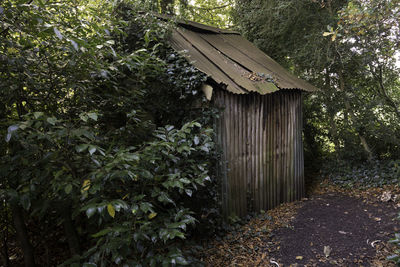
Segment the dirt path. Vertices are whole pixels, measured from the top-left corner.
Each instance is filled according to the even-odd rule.
[[[337,190],[327,190],[301,201],[282,205],[275,209],[260,215],[216,240],[210,241],[204,244],[205,249],[199,254],[208,266],[330,266],[396,266],[391,262],[387,261],[386,257],[394,252],[395,246],[386,242],[393,237],[394,232],[400,231],[400,221],[396,220],[398,212],[395,201],[382,202],[379,197],[384,189],[363,192],[359,191],[341,192]]]
[[[270,254],[286,267],[294,264],[316,266],[330,266],[334,265],[355,266],[383,265],[376,257],[376,250],[392,237],[393,233],[398,230],[399,222],[395,219],[397,213],[394,209],[383,203],[367,204],[359,199],[336,193],[322,195],[309,200],[299,209],[296,217],[290,227],[277,229],[274,233],[274,243],[280,244],[280,249]]]

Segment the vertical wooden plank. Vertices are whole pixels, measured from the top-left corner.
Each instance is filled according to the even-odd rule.
[[[240,212],[239,199],[240,196],[238,190],[239,192],[237,177],[237,136],[236,132],[238,128],[236,114],[237,116],[237,104],[235,100],[235,95],[231,94],[229,96],[230,98],[231,114],[230,118],[229,118],[232,123],[232,127],[230,130],[231,137],[230,146],[233,148],[232,153],[231,159],[232,167],[231,165],[232,172],[231,170],[233,181],[233,188],[232,188],[234,192],[232,200],[233,202],[233,210],[235,214],[236,215],[240,216]]]
[[[300,159],[301,167],[301,175],[300,179],[301,183],[301,196],[302,198],[305,194],[305,190],[304,173],[304,150],[302,138],[303,124],[303,98],[301,93],[299,91],[300,97],[299,95],[300,108],[299,112],[300,120],[300,131],[299,129],[301,145],[300,150],[301,155]]]
[[[266,147],[268,154],[268,171],[267,169],[268,179],[270,184],[269,189],[269,195],[268,199],[269,203],[268,208],[270,209],[275,206],[274,205],[274,181],[272,173],[272,147],[271,149],[272,143],[272,135],[271,126],[273,122],[272,119],[272,114],[271,109],[272,111],[272,106],[271,95],[267,95],[267,104],[268,102],[267,109],[268,114],[267,117],[268,117],[267,122],[267,129],[266,129],[268,137],[268,141],[266,145]]]
[[[254,210],[257,210],[257,200],[258,196],[257,195],[257,179],[256,158],[256,152],[257,142],[256,140],[257,126],[255,122],[256,116],[256,107],[257,99],[258,95],[252,93],[251,98],[251,105],[249,108],[251,112],[251,116],[249,122],[251,123],[252,133],[251,139],[252,139],[251,153],[252,159],[251,158],[252,178],[252,197],[253,195],[252,205]]]
[[[239,196],[240,216],[246,215],[245,214],[245,210],[244,206],[245,202],[245,198],[243,198],[243,189],[242,184],[243,178],[241,174],[242,174],[242,164],[241,166],[242,149],[243,137],[241,133],[242,129],[241,105],[241,101],[242,97],[240,96],[236,98],[237,115],[236,119],[238,123],[238,127],[236,131],[237,135],[236,140],[238,150],[237,157],[237,177]]]
[[[220,109],[220,116],[218,120],[219,130],[217,133],[218,138],[218,142],[222,151],[220,166],[221,172],[221,177],[220,175],[221,183],[221,188],[222,208],[223,216],[226,218],[228,215],[229,208],[228,203],[228,186],[227,163],[227,149],[226,142],[227,138],[226,133],[226,113],[224,97],[224,92],[221,90],[216,90],[215,95],[215,102],[216,106]]]
[[[261,145],[262,129],[261,116],[262,95],[257,95],[258,102],[257,103],[257,116],[256,121],[258,129],[257,134],[257,165],[258,185],[258,201],[257,206],[258,204],[258,209],[256,210],[260,211],[262,208],[262,201],[263,187],[262,166],[262,152]]]
[[[283,111],[284,103],[284,98],[281,92],[279,92],[279,101],[280,104],[279,109],[279,115],[281,123],[279,128],[280,138],[280,159],[279,166],[281,183],[281,202],[282,204],[285,200],[286,184],[284,173],[284,137],[285,139],[284,132],[284,122],[285,124],[284,115],[284,109]]]
[[[263,96],[260,96],[261,101],[260,110],[260,130],[261,128],[260,135],[261,133],[260,140],[260,153],[261,151],[260,160],[260,170],[262,183],[261,200],[261,208],[262,210],[266,210],[266,203],[265,199],[267,188],[267,181],[265,175],[265,151],[264,147],[265,129],[265,116],[264,112],[265,102],[265,95],[261,95]]]
[[[276,158],[275,151],[275,126],[276,122],[275,109],[275,104],[276,104],[274,100],[275,99],[275,95],[274,94],[270,96],[272,98],[270,99],[271,105],[270,111],[271,113],[271,118],[272,118],[269,131],[270,131],[271,137],[270,152],[271,150],[271,177],[273,181],[273,206],[277,206],[277,188],[278,186],[276,178],[275,167]]]
[[[242,117],[242,129],[241,127],[242,135],[242,174],[241,172],[242,185],[244,204],[245,213],[246,215],[249,211],[248,194],[247,187],[248,189],[247,178],[247,115],[246,117],[247,111],[247,107],[246,102],[248,97],[247,95],[244,97],[242,97],[241,105]]]
[[[244,183],[243,184],[244,179],[243,172],[244,165],[243,164],[243,145],[245,141],[244,138],[243,133],[244,123],[242,114],[243,112],[243,98],[244,97],[240,96],[237,98],[238,102],[238,127],[238,140],[237,140],[239,148],[238,161],[238,172],[239,182],[240,196],[241,216],[245,216],[246,214],[246,202],[245,187],[243,187]]]
[[[279,115],[281,123],[280,122],[279,133],[280,137],[279,141],[280,147],[280,158],[279,165],[281,185],[281,191],[280,189],[281,195],[281,201],[279,202],[283,203],[285,200],[286,183],[284,175],[284,124],[284,111],[283,113],[284,99],[282,93],[279,92],[279,104],[280,102],[279,109]]]
[[[241,207],[240,212],[241,216],[245,216],[247,212],[246,211],[246,195],[245,191],[246,187],[245,186],[244,180],[243,170],[245,167],[244,163],[243,165],[244,149],[244,144],[245,142],[243,134],[244,125],[243,110],[243,103],[244,97],[240,96],[237,97],[238,111],[238,139],[237,141],[239,150],[238,157],[238,180],[239,184],[238,184],[240,191],[240,205]]]
[[[247,142],[248,144],[247,136],[248,126],[247,121],[247,117],[246,115],[248,114],[247,107],[247,103],[248,95],[244,96],[246,97],[242,97],[242,123],[243,121],[242,130],[242,134],[243,138],[242,143],[242,167],[243,165],[242,172],[242,187],[244,192],[245,210],[246,215],[249,211],[250,203],[248,203],[249,199],[248,198],[248,181],[247,176],[248,178],[247,167]]]
[[[290,115],[289,113],[290,121],[289,123],[290,127],[290,167],[289,165],[290,171],[290,176],[292,181],[292,185],[291,201],[295,200],[296,199],[297,185],[296,178],[294,174],[294,168],[295,152],[294,147],[295,141],[294,143],[295,131],[296,127],[294,127],[295,117],[296,112],[293,112],[295,101],[295,94],[292,93],[290,96],[290,104],[289,109]]]
[[[286,124],[285,125],[285,136],[286,134],[285,141],[285,164],[284,164],[286,180],[287,182],[287,186],[285,190],[286,192],[286,201],[291,202],[291,197],[293,176],[292,178],[289,173],[290,159],[290,123],[289,125],[290,119],[290,112],[289,108],[290,100],[290,92],[288,92],[284,95],[285,99],[285,110],[284,108]]]
[[[269,194],[270,182],[268,178],[269,178],[267,170],[268,166],[267,158],[268,156],[267,154],[268,152],[266,144],[267,143],[268,123],[267,125],[268,120],[267,107],[267,101],[268,99],[267,95],[263,95],[263,105],[262,112],[263,116],[262,120],[263,130],[263,142],[262,146],[263,156],[263,177],[264,181],[263,202],[263,210],[268,210],[269,208],[269,203],[268,198]]]
[[[247,185],[246,186],[248,194],[248,199],[249,203],[247,203],[247,206],[252,210],[253,208],[252,201],[253,197],[252,194],[252,190],[251,161],[251,155],[250,151],[251,147],[251,123],[249,120],[251,117],[249,108],[252,95],[246,95],[245,101],[246,113],[246,164],[246,168],[245,172]]]
[[[300,127],[300,116],[298,115],[296,117],[296,129],[297,127],[296,136],[296,147],[297,151],[296,160],[296,177],[298,192],[299,190],[298,195],[302,194],[301,193],[300,174],[300,144],[301,140]],[[297,100],[295,105],[296,111],[297,115],[299,110],[299,103]]]
[[[254,103],[255,99],[253,98],[255,97],[252,93],[249,97],[249,120],[248,118],[250,125],[250,149],[249,154],[250,152],[250,159],[249,166],[250,164],[249,170],[250,168],[251,182],[251,186],[252,208],[255,209],[254,205],[256,197],[255,192],[255,183],[254,162],[254,149],[255,143],[254,139],[255,131],[255,127],[253,122],[254,112]]]
[[[280,94],[280,103],[281,101],[280,110],[280,114],[282,122],[280,131],[281,133],[281,162],[280,164],[282,184],[283,184],[281,192],[282,192],[282,202],[286,202],[287,196],[286,192],[287,190],[287,183],[285,171],[285,158],[286,154],[285,147],[286,140],[284,139],[286,138],[285,131],[286,126],[285,101],[285,95],[287,94]]]
[[[281,187],[281,183],[279,175],[279,142],[280,138],[279,131],[279,105],[280,105],[279,101],[279,97],[278,92],[275,98],[274,112],[275,117],[274,130],[274,151],[275,155],[274,162],[274,170],[275,174],[274,174],[277,184],[276,193],[277,197],[277,205],[279,204],[281,200],[280,198],[281,194],[280,195]]]
[[[289,110],[290,98],[290,92],[288,92],[284,94],[285,102],[285,108],[284,108],[286,124],[285,122],[285,164],[284,162],[285,174],[287,183],[286,194],[286,201],[290,202],[291,201],[292,183],[293,178],[291,177],[289,173],[290,159],[290,124],[290,114]]]
[[[295,113],[293,112],[293,108],[294,104],[295,96],[292,92],[289,96],[290,98],[288,109],[289,115],[289,120],[288,124],[289,128],[289,167],[288,165],[289,171],[289,175],[291,182],[291,186],[290,184],[291,189],[290,200],[291,201],[295,200],[296,198],[295,194],[297,190],[297,185],[293,170],[294,166],[294,135],[295,134],[294,129],[295,128],[293,124],[294,122],[294,117]]]
[[[296,95],[296,99],[294,105],[295,118],[296,120],[294,124],[296,127],[296,134],[295,132],[296,140],[296,147],[295,145],[296,153],[296,182],[296,188],[297,194],[296,199],[300,198],[302,196],[301,181],[299,173],[299,169],[301,164],[300,154],[302,139],[302,135],[300,123],[301,117],[299,113],[298,105],[300,104],[299,101],[299,92],[297,92]]]
[[[269,173],[269,152],[268,147],[269,133],[268,128],[269,130],[269,116],[268,112],[269,104],[269,99],[268,95],[265,95],[264,98],[265,103],[264,106],[264,120],[263,125],[265,129],[264,130],[264,142],[263,149],[265,153],[265,157],[264,162],[265,166],[264,171],[264,176],[266,181],[265,202],[265,210],[271,209],[270,208],[270,195],[271,181]]]
[[[238,114],[238,105],[237,101],[238,99],[235,95],[231,95],[233,112],[231,117],[231,121],[233,121],[234,127],[232,130],[232,144],[234,148],[234,151],[232,160],[233,164],[233,172],[235,184],[235,199],[234,197],[235,205],[235,214],[238,216],[242,215],[241,214],[241,210],[240,201],[241,203],[240,194],[240,188],[238,164],[238,159],[239,155],[238,146],[239,146],[238,141],[238,131],[239,127]]]
[[[254,178],[253,176],[254,182],[254,206],[255,210],[258,210],[258,174],[257,169],[258,171],[257,158],[257,140],[258,126],[256,122],[257,115],[257,111],[258,95],[254,95],[254,100],[252,110],[253,110],[253,114],[251,122],[253,124],[254,130],[253,143],[254,141],[253,151],[252,156],[253,154],[253,172]]]
[[[296,198],[299,198],[301,195],[301,184],[299,172],[300,164],[300,145],[302,141],[300,122],[301,119],[298,112],[299,112],[298,106],[299,104],[299,97],[297,92],[296,96],[296,100],[293,106],[294,106],[295,118],[296,120],[294,124],[296,128],[295,137],[296,135],[296,144],[295,148],[296,150],[296,156],[295,160],[296,164],[296,176],[295,174],[296,180],[296,188],[297,194]]]
[[[298,191],[300,183],[299,185],[298,181],[298,137],[299,139],[298,132],[298,123],[297,106],[298,102],[297,99],[295,99],[293,104],[294,116],[293,115],[294,120],[293,125],[295,129],[294,134],[294,177],[296,188],[296,197],[298,197]]]
[[[229,107],[226,102],[226,92],[221,90],[219,91],[220,99],[220,100],[223,104],[223,117],[221,123],[221,128],[223,129],[223,133],[222,137],[224,138],[223,143],[223,153],[224,175],[225,180],[224,189],[224,194],[225,198],[224,202],[225,208],[225,217],[229,216],[230,208],[230,197],[229,164],[229,149],[228,144],[229,140],[228,131],[227,131],[229,127],[228,123],[229,123],[227,114]]]
[[[232,179],[231,160],[232,148],[230,144],[231,144],[231,123],[230,119],[231,109],[231,104],[229,100],[229,94],[228,92],[224,92],[225,112],[225,121],[226,143],[226,149],[227,171],[227,176],[228,180],[227,189],[227,194],[228,216],[230,216],[233,210],[232,203],[233,194],[232,187],[233,182]]]
[[[281,112],[281,99],[280,94],[278,91],[277,98],[277,103],[276,110],[277,114],[276,115],[277,119],[276,132],[276,137],[277,137],[276,141],[276,145],[277,149],[276,150],[277,156],[276,165],[277,177],[279,185],[278,192],[279,195],[278,200],[278,204],[282,203],[282,194],[283,186],[281,170],[281,140],[282,136],[281,131],[281,125],[282,121]]]
[[[251,152],[252,158],[252,166],[253,192],[253,207],[256,211],[257,209],[256,205],[257,201],[257,182],[256,161],[256,149],[257,145],[256,140],[257,125],[255,124],[256,114],[256,109],[257,95],[253,93],[252,97],[251,114],[252,134],[252,154]]]
[[[259,106],[259,110],[258,123],[260,128],[259,135],[259,145],[258,143],[259,149],[259,173],[260,181],[259,202],[259,210],[264,209],[265,211],[264,203],[265,185],[264,174],[263,170],[264,164],[263,157],[264,159],[263,142],[264,131],[263,118],[263,110],[264,96],[260,94],[259,99],[260,99]]]
[[[276,167],[275,169],[276,157],[275,143],[276,135],[275,131],[276,119],[276,113],[275,109],[276,109],[275,95],[271,95],[271,104],[272,102],[271,109],[272,121],[270,127],[271,137],[272,135],[270,151],[271,149],[271,176],[274,182],[273,193],[274,197],[274,201],[273,205],[276,206],[278,202],[278,182],[276,178]]]

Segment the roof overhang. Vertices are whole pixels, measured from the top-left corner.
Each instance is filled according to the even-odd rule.
[[[290,73],[253,44],[245,39],[237,32],[217,28],[193,22],[187,21],[177,20],[178,27],[173,30],[170,41],[172,47],[177,51],[183,51],[183,55],[198,69],[207,75],[224,89],[236,94],[247,94],[251,92],[255,92],[263,95],[283,89],[299,89],[309,92],[318,91],[316,87]],[[170,17],[159,15],[163,19],[167,19]]]

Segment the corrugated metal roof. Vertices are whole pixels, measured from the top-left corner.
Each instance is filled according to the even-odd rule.
[[[225,30],[193,22],[178,21],[178,26],[173,32],[171,38],[171,44],[174,49],[178,51],[185,50],[184,54],[193,65],[201,71],[208,75],[216,82],[229,91],[236,94],[247,94],[251,92],[256,92],[263,95],[274,92],[281,89],[299,89],[310,92],[318,90],[317,88],[305,81],[294,76],[238,33],[233,31]]]

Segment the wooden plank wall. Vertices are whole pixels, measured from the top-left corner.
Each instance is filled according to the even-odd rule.
[[[250,211],[268,210],[284,202],[289,202],[301,198],[304,194],[304,166],[302,136],[302,101],[301,90],[282,90],[271,94],[263,95],[253,93],[245,95],[238,95],[222,90],[215,90],[214,104],[221,109],[220,117],[216,122],[217,142],[222,150],[222,158],[220,163],[219,174],[221,178],[223,210],[225,216],[235,215],[244,216]]]

